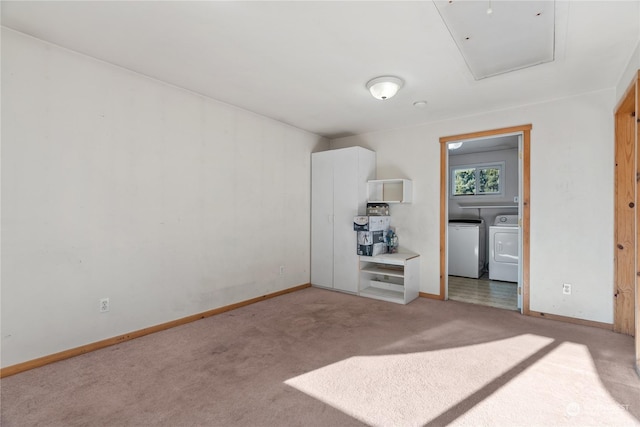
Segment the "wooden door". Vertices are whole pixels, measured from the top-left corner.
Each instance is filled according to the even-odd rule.
[[[636,285],[640,272],[638,268],[638,210],[637,205],[639,200],[637,181],[640,177],[638,170],[640,155],[637,144],[636,94],[637,89],[637,82],[626,93],[615,112],[615,176],[614,269],[614,331],[630,335],[635,335],[635,315]]]

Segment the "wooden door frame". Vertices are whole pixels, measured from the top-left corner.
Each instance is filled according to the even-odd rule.
[[[614,291],[613,297],[614,305],[614,331],[633,336],[635,327],[634,320],[634,288],[636,283],[637,259],[638,252],[637,247],[638,213],[636,207],[638,200],[636,179],[638,150],[635,133],[636,86],[634,81],[623,96],[614,113],[615,129],[614,159],[615,157],[614,192]]]
[[[445,300],[446,272],[446,255],[447,247],[446,243],[447,211],[447,197],[448,193],[447,182],[448,173],[447,162],[448,154],[447,143],[454,141],[483,138],[508,134],[522,133],[522,145],[521,149],[522,163],[522,194],[520,195],[522,203],[522,209],[520,213],[522,221],[522,255],[521,259],[522,277],[522,310],[524,314],[530,314],[529,295],[529,274],[530,236],[529,232],[530,226],[530,136],[532,124],[524,125],[464,134],[442,137],[440,139],[440,249],[440,287],[438,295],[427,295],[432,298]]]
[[[640,249],[638,244],[640,240],[640,210],[636,207],[640,201],[640,186],[637,182],[640,178],[640,113],[640,69],[619,101],[614,111],[615,134],[614,219],[614,331],[635,336],[635,350],[636,370],[640,376]]]

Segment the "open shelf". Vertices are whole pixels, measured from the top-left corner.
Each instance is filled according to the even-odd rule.
[[[367,297],[402,304],[407,304],[419,295],[419,255],[414,253],[394,253],[392,254],[382,254],[374,257],[360,256],[359,296]]]
[[[404,300],[404,292],[394,290],[375,287],[370,286],[365,288],[360,291],[360,295],[366,297],[377,299],[390,302],[398,302]]]
[[[368,203],[412,203],[412,181],[407,179],[382,179],[380,180],[370,180],[367,182],[368,196]]]
[[[404,269],[402,268],[394,267],[382,264],[370,264],[360,268],[361,273],[367,273],[392,277],[404,278]]]
[[[398,252],[394,253],[390,253],[382,254],[376,256],[366,257],[361,257],[361,261],[365,262],[366,261],[373,263],[385,264],[386,265],[404,266],[407,260],[411,259],[415,257],[419,257],[419,254],[412,253],[406,252]]]

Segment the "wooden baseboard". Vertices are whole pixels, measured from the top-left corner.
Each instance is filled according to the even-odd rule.
[[[437,294],[433,294],[421,292],[419,292],[419,296],[423,298],[433,299],[438,300],[444,300],[444,296],[439,295]]]
[[[599,328],[609,330],[613,330],[614,325],[611,323],[598,322],[564,316],[546,313],[538,312],[529,310],[523,314],[525,315],[548,319],[581,325]],[[420,297],[432,299],[437,300],[444,300],[443,296],[439,295],[420,292],[419,295]]]
[[[147,335],[209,317],[272,298],[307,288],[312,286],[308,283],[251,299],[189,316],[146,328],[85,345],[60,352],[35,359],[0,369],[0,378],[2,378],[59,361],[117,344]]]
[[[613,330],[613,324],[609,323],[600,322],[581,319],[564,316],[534,311],[529,310],[529,312],[525,315],[559,321],[581,325],[586,326],[594,327],[609,330]]]

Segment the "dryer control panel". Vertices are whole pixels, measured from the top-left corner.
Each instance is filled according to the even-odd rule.
[[[518,226],[518,215],[497,215],[494,221],[494,225],[503,226],[510,226],[514,227]]]

